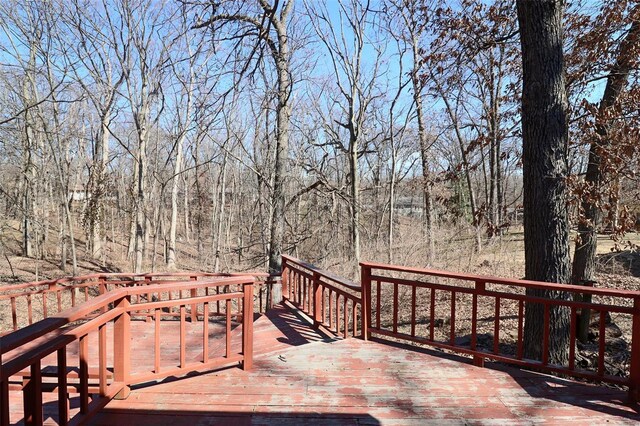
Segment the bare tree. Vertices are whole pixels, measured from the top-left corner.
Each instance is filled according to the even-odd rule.
[[[376,84],[380,72],[382,52],[382,47],[368,39],[373,25],[374,14],[369,1],[362,4],[356,1],[347,0],[339,2],[337,19],[333,19],[326,8],[321,8],[305,4],[315,30],[329,57],[338,91],[338,97],[328,100],[339,108],[339,115],[331,118],[332,122],[325,122],[326,142],[346,154],[349,173],[349,194],[350,228],[353,266],[358,267],[361,255],[361,215],[359,159],[366,153],[367,142],[376,138],[375,130],[367,126],[366,120],[375,100],[383,96]],[[364,53],[366,48],[373,50],[373,64],[366,63]],[[343,141],[342,130],[346,131],[346,141]]]
[[[294,0],[285,1],[281,6],[276,1],[273,5],[264,0],[259,0],[257,5],[251,4],[246,7],[239,6],[236,2],[225,1],[211,5],[210,16],[206,21],[196,24],[196,28],[208,28],[215,33],[225,27],[233,27],[230,38],[254,39],[255,43],[246,62],[240,72],[242,75],[251,65],[251,60],[256,53],[260,56],[265,48],[271,57],[277,73],[277,102],[276,141],[271,202],[273,210],[273,219],[270,231],[269,252],[269,272],[275,274],[280,273],[284,228],[285,202],[284,182],[286,177],[286,164],[288,152],[290,119],[291,114],[290,101],[292,90],[292,80],[290,68],[291,58],[289,35],[289,17],[293,8]],[[275,287],[273,297],[267,300],[280,300],[280,287]]]
[[[114,115],[114,111],[118,98],[118,91],[126,75],[115,57],[116,40],[103,31],[109,23],[96,3],[74,0],[73,7],[65,8],[65,20],[69,36],[77,39],[79,43],[71,43],[70,48],[74,50],[75,65],[73,69],[76,81],[83,88],[84,94],[90,100],[98,114],[99,124],[93,139],[94,143],[87,187],[87,205],[84,211],[83,221],[87,230],[91,255],[95,259],[105,259],[103,244],[105,237],[105,211],[104,200],[107,195],[107,171],[110,153],[110,132],[109,127]]]

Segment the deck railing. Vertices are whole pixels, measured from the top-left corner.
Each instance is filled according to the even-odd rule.
[[[516,280],[372,263],[361,263],[364,305],[369,308],[363,327],[371,334],[428,345],[472,356],[476,365],[483,365],[484,358],[566,375],[628,386],[630,399],[638,402],[640,386],[640,292]],[[607,321],[612,316],[627,316],[631,340],[629,370],[621,375],[608,374],[605,367],[607,348],[619,336],[609,336]],[[566,365],[554,365],[549,361],[551,307],[564,307],[570,312],[569,333],[569,356]],[[597,312],[598,335],[595,347],[596,361],[593,366],[581,366],[576,355],[576,330],[579,310]],[[542,304],[543,320],[540,342],[542,360],[532,360],[524,357],[524,336],[525,306],[530,303]],[[562,300],[526,295],[528,289],[542,290],[573,295]],[[480,318],[480,306],[486,316],[488,307],[491,316]],[[582,295],[592,296],[593,301],[587,302],[581,300],[590,300]]]
[[[185,374],[240,362],[245,370],[252,367],[253,327],[253,289],[255,280],[254,276],[233,276],[200,281],[167,282],[138,286],[129,286],[108,291],[86,302],[0,338],[0,414],[0,424],[4,426],[17,419],[10,419],[9,392],[22,392],[24,423],[38,425],[43,423],[43,392],[57,390],[57,419],[59,424],[81,423],[87,420],[113,398],[125,398],[131,385]],[[153,348],[141,346],[131,333],[134,320],[153,321],[154,339]],[[167,335],[162,333],[169,324],[178,329],[177,347],[170,350],[177,355],[169,360],[169,367],[163,358],[161,345],[167,346]],[[215,310],[224,313],[224,328],[218,337],[219,345],[212,345],[216,353],[211,353],[210,318]],[[195,333],[201,335],[197,359],[187,358],[189,336]],[[233,345],[232,338],[240,335],[232,332],[234,320],[242,332],[240,345]],[[77,394],[79,410],[73,412],[70,408],[70,394]],[[133,364],[131,356],[135,353],[150,361]],[[42,370],[45,359],[47,364],[56,365],[55,371]],[[114,336],[111,345],[108,340],[108,332]],[[43,378],[53,378],[48,382]]]
[[[168,284],[188,280],[192,281],[209,280],[214,278],[250,275],[262,279],[257,290],[258,308],[261,313],[267,305],[265,287],[271,284],[279,277],[272,277],[264,273],[246,273],[242,274],[224,273],[177,272],[175,273],[150,273],[140,274],[120,273],[94,274],[19,284],[0,287],[0,316],[10,316],[10,321],[5,320],[0,323],[0,336],[47,318],[105,293],[119,288],[145,286],[153,284]]]
[[[362,303],[359,285],[337,276],[328,271],[323,270],[290,256],[284,255],[282,259],[282,278],[284,298],[288,300],[312,318],[315,325],[324,327],[336,335],[346,337],[362,336]]]

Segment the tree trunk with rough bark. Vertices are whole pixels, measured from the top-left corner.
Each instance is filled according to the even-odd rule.
[[[521,41],[523,70],[522,117],[523,151],[525,272],[526,279],[557,283],[568,283],[570,278],[568,208],[567,203],[567,175],[568,105],[565,84],[563,48],[563,1],[534,2],[525,0],[517,0],[517,9]],[[565,365],[568,360],[570,313],[569,308],[551,306],[549,314],[549,363]],[[544,305],[537,303],[527,303],[525,315],[524,344],[525,357],[531,359],[543,359]],[[528,290],[527,294],[531,296],[560,299],[569,299],[569,293]]]
[[[600,224],[602,213],[597,201],[598,195],[594,193],[583,198],[581,208],[585,217],[578,223],[578,238],[576,242],[573,261],[571,282],[575,284],[584,284],[595,279],[595,266],[597,247],[597,229]],[[634,21],[620,46],[615,63],[608,77],[604,93],[600,103],[598,112],[601,116],[606,114],[608,110],[615,106],[626,84],[633,65],[638,59],[638,49],[640,42],[640,21]],[[596,123],[596,135],[590,146],[588,163],[585,178],[587,189],[597,191],[603,178],[601,167],[602,160],[601,155],[612,143],[609,133],[609,123],[605,121]],[[577,335],[581,341],[586,342],[589,323],[589,315],[587,311],[580,318]],[[640,12],[640,7],[636,6],[634,12],[637,16]]]

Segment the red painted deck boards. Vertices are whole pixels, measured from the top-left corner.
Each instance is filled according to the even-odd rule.
[[[235,367],[188,378],[169,380],[162,383],[134,388],[128,400],[112,400],[91,423],[97,425],[212,425],[243,424],[271,425],[328,424],[376,425],[381,424],[496,424],[636,424],[640,419],[636,412],[622,403],[626,398],[626,392],[562,379],[502,366],[482,368],[436,352],[355,339],[333,340],[324,339],[293,311],[280,307],[255,321],[255,368],[247,372]],[[188,355],[198,357],[195,349]]]

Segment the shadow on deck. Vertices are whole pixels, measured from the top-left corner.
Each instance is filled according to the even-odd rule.
[[[284,306],[280,306],[255,321],[255,367],[250,371],[228,368],[209,373],[180,378],[170,378],[158,383],[136,386],[127,400],[113,400],[90,423],[98,425],[125,425],[306,424],[466,424],[470,423],[515,424],[549,423],[560,424],[636,424],[640,419],[635,410],[624,404],[626,392],[489,363],[483,368],[472,366],[466,359],[432,350],[377,340],[367,342],[357,339],[329,339],[313,328],[298,311]]]

